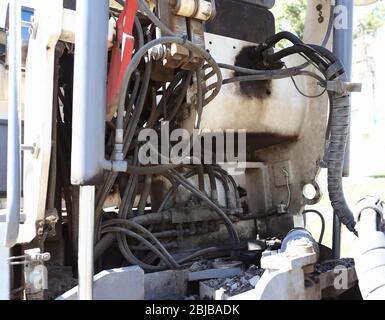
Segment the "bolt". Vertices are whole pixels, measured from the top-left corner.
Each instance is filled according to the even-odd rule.
[[[165,46],[163,45],[158,45],[156,46],[155,46],[151,49],[150,54],[151,58],[155,60],[161,60],[165,59],[166,54],[167,50]]]
[[[285,204],[281,203],[277,205],[277,213],[281,215],[287,213],[287,209]]]

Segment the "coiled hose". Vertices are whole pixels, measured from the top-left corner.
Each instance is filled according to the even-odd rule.
[[[355,228],[355,221],[354,216],[347,203],[344,195],[342,179],[345,155],[350,128],[350,116],[351,112],[350,99],[350,95],[344,95],[340,96],[334,92],[330,94],[331,113],[330,128],[330,136],[327,155],[327,166],[328,172],[327,176],[329,197],[335,214],[337,215],[339,219],[349,230],[357,235]]]

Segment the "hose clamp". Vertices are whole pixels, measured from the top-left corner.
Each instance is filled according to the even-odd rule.
[[[340,80],[336,80],[334,81],[327,81],[325,85],[326,90],[329,91],[334,92],[341,96],[347,95],[352,92],[361,92],[362,90],[362,84],[360,83],[347,82]]]
[[[325,75],[328,80],[331,79],[338,77],[340,74],[344,72],[344,67],[342,63],[338,60],[337,61],[328,67]]]

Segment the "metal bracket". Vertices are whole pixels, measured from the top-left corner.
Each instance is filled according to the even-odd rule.
[[[36,158],[38,158],[39,152],[40,150],[36,143],[32,144],[34,145],[21,145],[20,147],[21,151],[25,151],[24,152],[28,151]]]
[[[334,80],[336,81],[327,81],[325,87],[327,91],[330,91],[335,92],[340,95],[347,95],[348,93],[355,92],[361,92],[362,90],[362,83],[359,83],[347,82],[339,80]]]
[[[28,300],[42,300],[44,297],[44,290],[48,288],[47,274],[47,270],[44,266],[44,262],[49,261],[51,257],[49,252],[43,252],[38,248],[32,248],[34,249],[25,250],[24,255],[11,257],[8,260],[9,265],[24,265],[24,286],[21,288],[24,290]]]

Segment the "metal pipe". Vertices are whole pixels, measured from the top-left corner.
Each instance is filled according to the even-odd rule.
[[[73,104],[74,108],[72,124],[71,182],[75,185],[90,185],[95,184],[102,180],[104,160],[105,119],[106,97],[107,64],[109,4],[108,0],[93,1],[89,0],[77,1],[77,12],[75,48]],[[79,222],[78,267],[79,285],[78,298],[82,300],[91,300],[93,291],[94,253],[95,193],[95,187],[91,186],[80,187],[79,206]]]
[[[94,255],[94,232],[95,210],[95,186],[84,186],[80,187],[79,210],[79,240],[78,249],[79,247],[78,256],[78,277],[79,281],[78,300],[92,300],[93,294]]]
[[[20,99],[21,63],[21,8],[18,1],[14,0],[9,2],[9,23],[8,46],[9,79],[8,94],[8,117],[7,164],[7,211],[5,241],[5,246],[10,248],[16,244],[19,232],[20,212],[20,135],[19,119]]]
[[[338,259],[340,258],[341,240],[341,223],[337,215],[334,212],[333,216],[332,233],[332,258],[334,259]]]
[[[94,1],[90,0],[77,1],[77,16],[75,38],[75,51],[74,74],[72,136],[71,173],[71,182],[75,185],[94,185],[102,181],[104,168],[105,142],[106,83],[107,79],[107,64],[109,1],[105,0]]]
[[[145,208],[147,201],[147,199],[150,193],[152,181],[152,175],[146,175],[144,179],[144,184],[143,189],[140,200],[138,206],[138,213],[139,215],[143,215],[145,212]]]
[[[346,77],[346,81],[351,81],[352,57],[353,29],[353,1],[349,0],[336,0],[336,9],[346,10],[347,17],[347,28],[338,28],[334,27],[333,42],[333,52],[337,58],[341,61],[344,66]],[[341,235],[341,223],[338,217],[334,213],[333,222],[332,249],[333,258],[336,259],[340,257]],[[343,177],[349,176],[350,166],[350,132],[349,134],[344,157]]]
[[[94,253],[94,257],[95,261],[100,258],[103,253],[115,242],[116,238],[115,234],[113,233],[108,233],[97,242],[95,246]]]
[[[336,14],[341,14],[342,24],[340,28],[334,27],[333,44],[333,52],[336,56],[342,63],[347,77],[346,81],[351,81],[352,63],[353,37],[353,19],[354,1],[350,0],[336,0],[336,4],[335,11]],[[350,171],[350,134],[345,152],[343,176],[348,178]],[[345,21],[342,19],[348,19]],[[344,23],[348,23],[345,26]],[[340,12],[337,11],[340,9]]]

